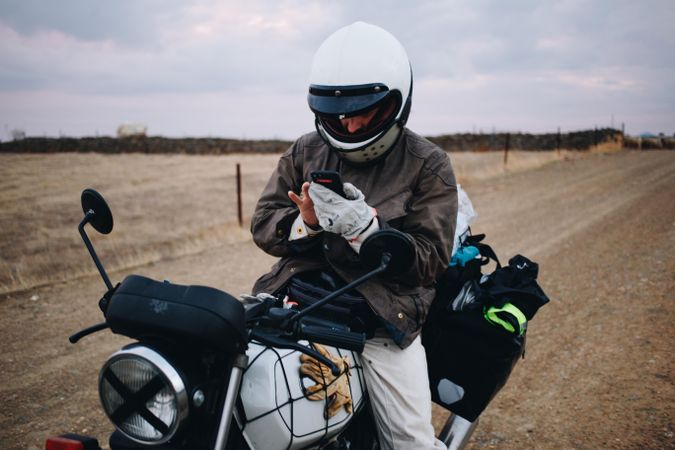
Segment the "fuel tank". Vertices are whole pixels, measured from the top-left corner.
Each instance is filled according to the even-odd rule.
[[[249,365],[244,374],[240,391],[240,401],[236,410],[235,417],[246,441],[251,448],[273,450],[312,448],[312,444],[327,441],[345,428],[353,416],[364,406],[366,389],[363,372],[358,353],[332,347],[324,347],[335,357],[346,357],[349,364],[348,390],[352,400],[352,413],[342,406],[332,418],[325,415],[330,398],[315,400],[307,399],[307,389],[316,384],[313,379],[300,374],[300,352],[292,350],[274,348],[250,342],[248,351]],[[300,341],[304,346],[308,343]]]

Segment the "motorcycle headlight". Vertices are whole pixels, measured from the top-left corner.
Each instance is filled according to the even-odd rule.
[[[102,367],[99,378],[99,392],[104,411],[119,431],[134,441],[145,444],[160,444],[166,442],[173,436],[188,413],[188,399],[184,383],[177,371],[157,352],[147,347],[139,345],[122,349],[111,356]]]

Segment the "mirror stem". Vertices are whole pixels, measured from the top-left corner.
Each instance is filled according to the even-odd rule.
[[[96,266],[106,285],[109,291],[113,289],[112,284],[95,251],[85,231],[84,232],[84,227],[91,219],[95,214],[93,210],[90,210],[86,213],[84,218],[78,227],[79,232]]]
[[[360,285],[366,281],[383,272],[386,270],[389,264],[391,257],[390,253],[383,253],[382,256],[380,266],[349,283],[341,288],[301,311],[288,320],[288,321],[285,325],[287,326],[297,322],[303,317],[309,313],[321,307],[327,303],[348,291]]]

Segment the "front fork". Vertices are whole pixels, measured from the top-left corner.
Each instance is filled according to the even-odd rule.
[[[479,421],[477,418],[473,423],[453,413],[451,413],[446,422],[438,437],[443,443],[447,446],[448,450],[460,450],[464,449],[477,425]]]
[[[218,429],[218,432],[215,445],[213,450],[225,450],[233,416],[235,404],[237,400],[244,370],[248,365],[248,356],[245,354],[240,354],[235,357],[232,368]]]

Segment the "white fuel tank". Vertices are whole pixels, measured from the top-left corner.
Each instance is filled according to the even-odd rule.
[[[336,415],[328,419],[323,416],[327,404],[326,400],[310,400],[305,397],[305,389],[316,384],[313,380],[300,374],[300,352],[292,350],[273,348],[250,342],[248,351],[249,365],[243,376],[240,393],[242,408],[238,408],[235,417],[249,446],[254,449],[277,450],[311,448],[311,444],[330,438],[345,428],[354,413],[358,412],[363,405],[365,398],[365,382],[358,354],[333,347],[324,347],[335,357],[348,357],[350,370],[349,384],[353,405],[353,412],[349,413],[342,407]],[[305,346],[307,342],[299,342]]]

